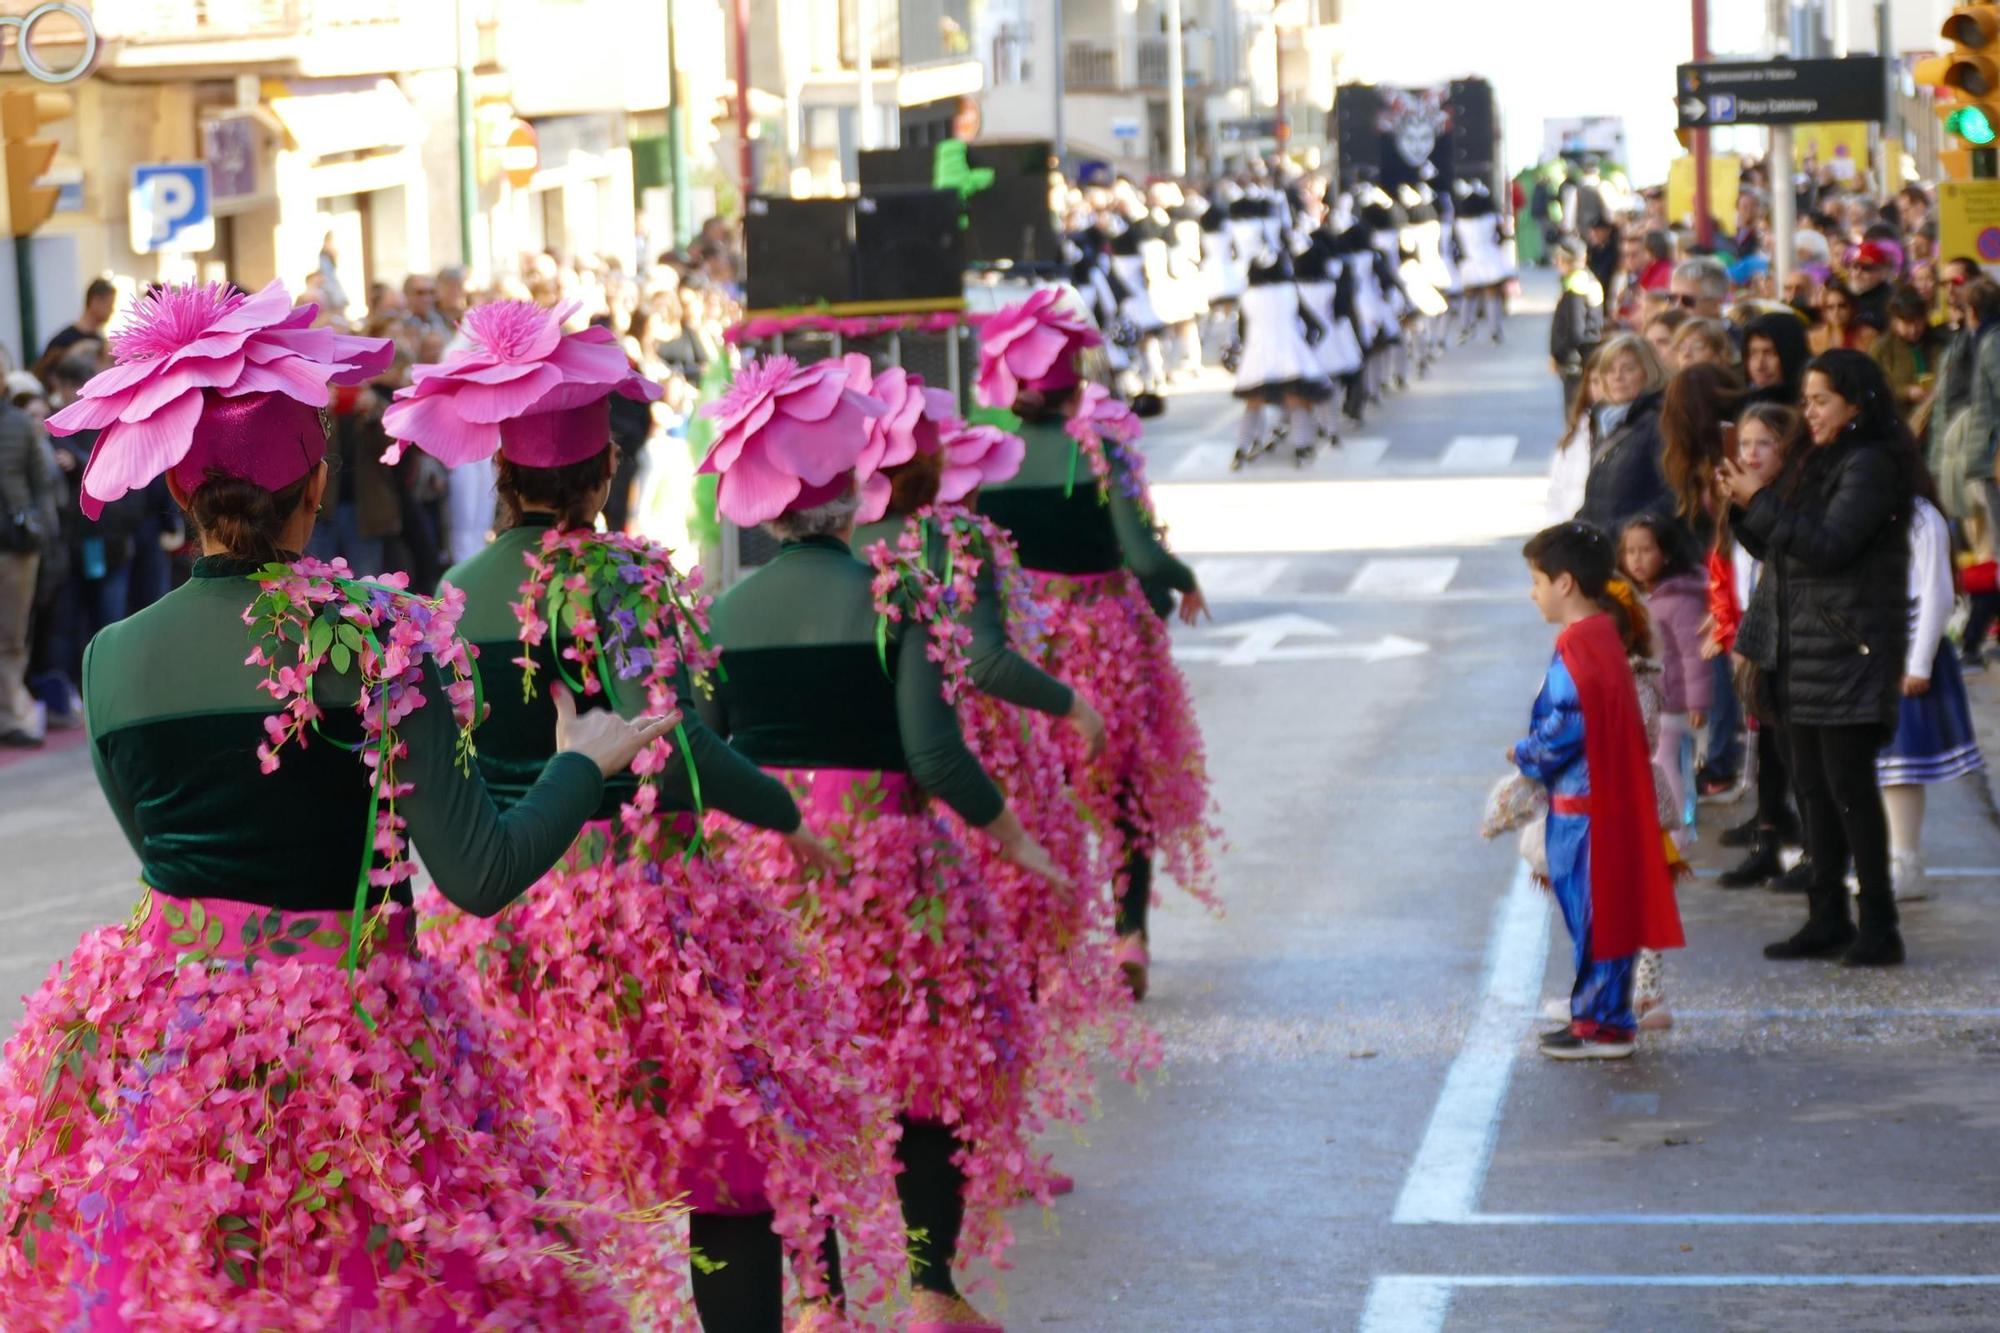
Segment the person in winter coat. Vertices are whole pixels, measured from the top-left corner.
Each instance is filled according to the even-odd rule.
[[[1693,782],[1693,736],[1704,724],[1714,696],[1713,672],[1701,654],[1702,626],[1707,614],[1707,583],[1677,542],[1673,525],[1658,515],[1644,514],[1629,521],[1619,534],[1619,568],[1624,578],[1643,595],[1654,630],[1655,656],[1661,667],[1662,708],[1654,761],[1657,771],[1666,774],[1674,820],[1667,828],[1671,832],[1687,826],[1688,792]]]
[[[1555,260],[1562,291],[1555,309],[1550,331],[1550,353],[1553,366],[1562,382],[1565,411],[1573,404],[1584,375],[1584,366],[1603,335],[1604,313],[1604,292],[1600,282],[1586,265],[1586,248],[1582,241],[1571,235],[1560,240],[1555,247]]]
[[[1842,349],[1821,354],[1808,364],[1803,406],[1812,446],[1793,458],[1774,485],[1726,459],[1717,475],[1731,502],[1730,526],[1746,549],[1763,560],[1775,582],[1777,633],[1775,698],[1791,742],[1795,791],[1804,810],[1813,873],[1808,921],[1797,933],[1764,949],[1773,960],[1837,956],[1848,966],[1881,966],[1904,961],[1891,880],[1886,816],[1875,772],[1876,755],[1895,733],[1908,639],[1908,526],[1920,459],[1880,368],[1863,353]],[[1860,930],[1850,918],[1842,872],[1851,855],[1859,888]]]
[[[1666,374],[1648,344],[1637,335],[1621,335],[1605,343],[1599,354],[1604,393],[1592,416],[1592,462],[1578,519],[1613,533],[1638,513],[1674,514],[1676,504],[1663,472],[1659,414]]]
[[[1776,311],[1753,318],[1744,325],[1742,344],[1744,375],[1750,390],[1747,402],[1772,402],[1796,406],[1805,366],[1811,355],[1805,323],[1792,312]]]

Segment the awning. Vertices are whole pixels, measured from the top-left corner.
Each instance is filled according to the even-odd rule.
[[[283,126],[292,147],[314,159],[348,153],[403,149],[424,140],[424,122],[396,82],[383,78],[353,86],[356,81],[339,81],[343,87],[322,90],[294,85],[266,85],[269,107]]]

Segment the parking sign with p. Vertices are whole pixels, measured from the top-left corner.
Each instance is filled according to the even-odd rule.
[[[130,245],[134,253],[201,253],[213,248],[215,242],[210,169],[207,163],[178,163],[135,166],[129,199]]]

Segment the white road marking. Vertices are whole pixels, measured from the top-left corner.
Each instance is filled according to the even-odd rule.
[[[2000,1275],[1974,1274],[1747,1274],[1403,1275],[1382,1275],[1372,1282],[1359,1325],[1361,1333],[1437,1333],[1444,1328],[1453,1293],[1458,1289],[1650,1289],[1773,1288],[1979,1288],[2000,1286]]]
[[[1228,472],[1234,450],[1228,445],[1210,443],[1196,445],[1186,450],[1182,455],[1167,471],[1167,477],[1179,479],[1208,479]]]
[[[1318,480],[1163,482],[1151,490],[1158,517],[1169,527],[1172,548],[1183,556],[1209,554],[1287,554],[1365,550],[1387,552],[1482,547],[1494,542],[1526,537],[1544,526],[1547,483],[1543,477],[1511,476],[1494,477],[1360,478]]]
[[[1399,1224],[1469,1222],[1476,1212],[1523,1029],[1523,1015],[1537,1004],[1546,962],[1549,907],[1547,897],[1536,887],[1524,862],[1496,911],[1496,924],[1487,956],[1479,1010],[1458,1056],[1449,1069],[1435,1109],[1394,1210],[1393,1221]]]
[[[1189,562],[1203,593],[1212,600],[1254,599],[1268,592],[1288,568],[1289,562],[1283,558],[1267,557],[1208,557]]]
[[[1367,560],[1349,586],[1350,595],[1392,598],[1433,596],[1445,591],[1457,573],[1460,561],[1455,557],[1398,557]]]
[[[1441,457],[1440,467],[1449,470],[1471,470],[1501,468],[1511,464],[1519,443],[1519,437],[1514,435],[1462,435],[1454,438]]]
[[[1373,467],[1381,463],[1390,445],[1389,438],[1368,436],[1364,437],[1344,437],[1341,446],[1336,449],[1324,450],[1319,454],[1323,464],[1337,464],[1344,467],[1355,468]]]
[[[1428,644],[1391,634],[1369,642],[1326,642],[1339,636],[1341,631],[1322,622],[1288,612],[1222,625],[1205,631],[1207,642],[1189,642],[1186,636],[1176,638],[1174,652],[1182,661],[1207,661],[1234,667],[1250,666],[1269,661],[1303,661],[1347,658],[1373,662],[1420,655],[1428,650]],[[1286,639],[1304,638],[1315,642],[1287,644]]]

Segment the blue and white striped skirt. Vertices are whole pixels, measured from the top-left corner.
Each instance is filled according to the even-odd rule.
[[[1929,691],[1919,696],[1901,698],[1897,734],[1876,760],[1880,785],[1932,784],[1947,781],[1983,769],[1984,763],[1975,734],[1968,701],[1956,653],[1948,641],[1941,644],[1933,662]]]

